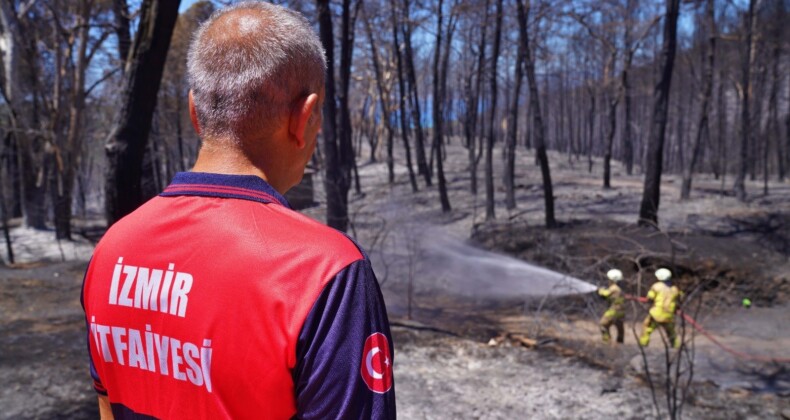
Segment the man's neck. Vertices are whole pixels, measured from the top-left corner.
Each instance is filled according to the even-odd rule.
[[[280,193],[280,189],[277,181],[268,175],[266,170],[254,164],[249,157],[240,149],[236,147],[223,145],[219,146],[205,141],[200,150],[195,164],[192,169],[193,172],[199,172],[232,175],[252,175],[261,178],[267,182],[276,190]]]

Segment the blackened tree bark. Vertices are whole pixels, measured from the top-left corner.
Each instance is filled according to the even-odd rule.
[[[785,159],[785,163],[784,167],[789,169],[790,165],[790,113],[789,111],[785,118],[785,128],[786,132],[785,141],[785,149],[784,147],[785,153],[784,157]],[[786,97],[790,97],[790,82],[785,85],[787,86],[788,94]]]
[[[492,52],[492,63],[490,77],[491,100],[490,105],[488,135],[486,140],[485,163],[486,204],[486,220],[491,220],[495,218],[493,171],[493,148],[496,132],[494,123],[496,114],[497,94],[497,62],[499,57],[502,29],[503,12],[502,11],[503,0],[497,0],[496,7],[494,41]]]
[[[514,86],[509,111],[507,126],[507,134],[505,151],[506,157],[504,176],[506,191],[506,208],[509,210],[516,208],[515,191],[515,164],[516,142],[520,93],[523,80],[524,57],[526,53],[525,39],[519,35],[519,39],[514,74]],[[524,26],[524,32],[528,23],[519,16],[519,27]]]
[[[3,170],[0,169],[0,221],[2,225],[3,234],[6,246],[8,264],[14,264],[15,262],[12,240],[10,236],[10,231],[8,221],[9,217],[7,205],[7,199],[4,186],[5,184],[3,178]],[[0,156],[0,162],[4,167],[8,159],[9,155],[5,149]],[[3,143],[6,145],[10,143],[11,132],[9,131],[6,135]]]
[[[441,150],[443,135],[443,125],[444,119],[443,106],[445,94],[447,59],[442,59],[443,43],[443,0],[439,0],[437,7],[437,25],[436,44],[434,53],[433,70],[433,104],[432,108],[433,130],[433,150],[435,150],[437,155],[437,172],[440,200],[443,212],[449,212],[451,208],[447,192],[446,182],[443,167],[443,162]],[[451,15],[447,33],[447,45],[444,46],[444,54],[449,57],[449,40],[452,35],[453,17]]]
[[[768,118],[767,137],[775,144],[776,156],[777,179],[783,183],[786,173],[786,155],[788,151],[782,141],[781,124],[779,118],[778,103],[782,74],[780,70],[782,47],[786,31],[785,26],[788,18],[787,1],[775,0],[769,3],[770,22],[768,26],[768,39],[771,45],[771,85],[768,104]],[[769,162],[765,161],[765,170],[767,171]],[[767,195],[767,180],[764,188]],[[787,116],[790,118],[790,109]]]
[[[715,25],[714,0],[707,0],[705,15],[705,20],[708,31],[708,44],[706,54],[706,59],[704,63],[703,86],[701,94],[700,117],[699,121],[697,125],[692,147],[691,154],[688,164],[684,167],[682,181],[680,198],[684,200],[689,199],[690,195],[692,180],[692,175],[699,158],[701,141],[704,132],[708,130],[709,118],[709,104],[713,88],[713,76],[717,33]]]
[[[406,99],[408,94],[406,90],[401,47],[399,40],[399,21],[396,3],[391,3],[392,11],[391,17],[392,21],[394,52],[396,59],[397,74],[399,87],[399,112],[401,127],[401,135],[403,139],[410,182],[413,192],[418,192],[418,187],[412,161],[409,140],[409,130]]]
[[[662,171],[662,163],[669,95],[675,57],[677,34],[677,24],[679,13],[679,0],[667,0],[663,34],[662,46],[659,59],[660,73],[653,95],[653,111],[650,126],[649,142],[647,154],[644,187],[639,216],[639,224],[643,226],[658,226],[658,212],[660,197],[660,187]]]
[[[484,16],[480,39],[478,46],[478,54],[474,89],[469,88],[467,98],[467,104],[464,127],[469,160],[470,180],[470,186],[472,194],[477,195],[477,168],[478,160],[476,143],[479,100],[485,65],[486,29],[488,24],[490,0],[486,0],[484,4]]]
[[[626,5],[626,16],[627,20],[625,29],[624,40],[625,44],[623,68],[621,75],[621,85],[624,103],[623,140],[623,160],[625,164],[627,176],[633,174],[633,150],[632,127],[632,96],[631,85],[629,77],[634,54],[632,29],[634,25],[636,6],[636,0],[627,0]]]
[[[121,63],[121,69],[125,68],[128,57],[131,44],[130,25],[130,18],[128,8],[127,0],[113,0],[113,11],[115,23],[115,29],[118,45],[119,59]]]
[[[790,112],[788,112],[785,118],[785,128],[786,132],[785,141],[785,154],[784,159],[785,157],[785,163],[784,168],[790,168]],[[787,96],[785,97],[790,97],[790,83],[786,83],[787,89]]]
[[[405,60],[405,68],[408,82],[410,102],[410,109],[415,130],[415,144],[418,169],[418,173],[423,175],[427,186],[432,186],[432,175],[428,167],[425,152],[425,144],[424,133],[422,127],[422,115],[420,109],[420,99],[418,91],[416,72],[414,62],[414,55],[411,40],[412,31],[410,17],[410,0],[403,0],[403,18],[401,22],[401,28],[404,41],[404,49],[402,53]]]
[[[141,6],[140,20],[127,67],[120,111],[106,142],[105,149],[108,159],[105,188],[105,209],[108,225],[112,224],[135,209],[142,204],[141,178],[143,154],[146,148],[158,91],[173,28],[177,19],[180,0],[145,0]]]
[[[90,60],[88,48],[91,10],[91,3],[86,0],[80,1],[76,38],[79,43],[75,60],[68,123],[68,129],[64,144],[59,144],[57,150],[56,184],[52,191],[54,207],[56,238],[71,240],[71,226],[73,189],[77,165],[77,156],[81,150],[81,138],[82,117],[85,106],[85,77],[88,64]]]
[[[616,129],[617,108],[620,97],[620,89],[615,85],[614,80],[615,63],[617,50],[613,45],[610,49],[610,55],[604,73],[605,96],[608,103],[607,114],[606,137],[603,166],[603,188],[607,189],[611,188],[611,167],[612,151]]]
[[[717,103],[717,108],[716,112],[717,120],[717,137],[716,164],[714,167],[714,176],[717,181],[721,175],[723,182],[726,177],[728,166],[726,156],[727,132],[724,130],[727,124],[726,101],[724,93],[724,84],[725,78],[724,69],[720,67],[718,72]]]
[[[547,228],[553,228],[557,225],[554,213],[554,204],[553,189],[548,159],[546,151],[545,132],[541,110],[533,57],[531,53],[531,47],[529,37],[529,29],[526,24],[520,25],[520,36],[525,47],[525,62],[528,82],[530,93],[530,109],[532,114],[533,122],[534,143],[537,157],[541,170],[543,182],[545,213],[545,222]],[[531,8],[530,0],[527,0],[526,8],[521,0],[517,0],[518,18],[520,22],[528,22],[530,8]]]
[[[372,53],[371,58],[374,70],[381,108],[383,116],[383,122],[387,135],[387,145],[386,143],[387,152],[388,182],[394,184],[394,160],[393,156],[394,128],[392,125],[390,104],[389,101],[389,92],[386,86],[380,64],[377,46],[374,38],[369,16],[363,16],[366,32]]]
[[[327,65],[327,72],[325,90],[324,115],[322,131],[324,138],[324,146],[326,161],[325,187],[327,196],[327,224],[332,227],[345,232],[348,221],[347,208],[347,195],[350,184],[348,175],[343,174],[344,170],[341,158],[342,148],[338,137],[337,120],[337,94],[335,86],[334,67],[334,37],[331,11],[329,5],[329,0],[316,0],[320,37],[326,53]]]
[[[22,68],[24,62],[32,63],[38,54],[36,47],[36,38],[32,36],[24,36],[28,28],[28,12],[34,3],[28,2],[15,6],[15,2],[4,1],[0,3],[0,22],[2,26],[2,39],[3,73],[2,93],[9,110],[10,125],[14,134],[8,143],[16,145],[18,174],[12,174],[11,178],[17,178],[21,186],[18,191],[25,223],[28,227],[45,230],[48,211],[46,204],[46,189],[40,180],[45,172],[44,159],[44,139],[39,135],[26,132],[30,128],[37,130],[41,123],[38,110],[39,94],[32,94],[32,110],[24,108],[27,85],[35,85],[38,78],[36,72],[30,72],[26,75]]]
[[[345,222],[339,221],[338,228],[343,231],[347,230],[348,218],[347,214],[348,198],[348,190],[350,189],[352,172],[356,173],[356,159],[353,147],[353,135],[349,104],[350,75],[351,73],[356,21],[361,5],[361,0],[356,0],[352,12],[351,0],[343,0],[342,4],[339,75],[340,88],[338,92],[339,120],[337,137],[339,142],[339,159],[341,170],[341,187],[343,195],[343,205],[346,209]],[[357,191],[361,193],[357,177]]]
[[[588,173],[592,173],[593,166],[594,162],[592,157],[593,153],[593,141],[595,133],[596,101],[595,89],[591,81],[586,83],[586,89],[588,93],[589,101],[589,106],[587,122],[588,124],[587,142],[586,149],[588,165]]]
[[[745,52],[741,58],[741,76],[740,91],[742,104],[741,105],[741,122],[739,136],[739,142],[738,165],[736,177],[733,188],[736,196],[740,201],[746,201],[745,179],[748,168],[749,155],[748,150],[749,144],[752,142],[750,105],[752,92],[751,79],[751,71],[755,56],[755,49],[753,43],[753,34],[755,22],[754,13],[757,0],[749,0],[746,18],[745,19],[745,45],[744,43]]]

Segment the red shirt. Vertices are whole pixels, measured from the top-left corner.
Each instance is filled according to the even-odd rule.
[[[166,418],[395,417],[391,336],[381,293],[367,257],[347,236],[289,209],[284,199],[259,177],[180,173],[163,193],[111,227],[97,247],[85,277],[83,300],[89,331],[89,345],[96,390],[107,394],[117,418],[132,414]]]

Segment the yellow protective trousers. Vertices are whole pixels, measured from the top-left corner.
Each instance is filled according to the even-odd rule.
[[[639,340],[640,345],[644,347],[648,345],[650,340],[650,336],[657,327],[660,326],[664,329],[672,346],[676,348],[680,345],[679,337],[676,336],[674,319],[672,318],[667,322],[658,322],[652,315],[648,315],[643,322],[643,333]]]
[[[617,342],[622,344],[624,341],[624,317],[622,313],[609,309],[604,313],[599,322],[602,338],[604,342],[610,342],[610,329],[613,324],[616,327],[617,335]]]

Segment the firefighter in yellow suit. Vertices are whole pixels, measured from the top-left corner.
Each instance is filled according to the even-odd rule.
[[[609,304],[609,307],[601,318],[599,323],[603,341],[607,344],[610,340],[610,329],[612,325],[615,325],[617,332],[617,342],[622,344],[624,341],[624,297],[621,289],[617,283],[622,280],[623,276],[621,270],[613,269],[607,272],[607,276],[609,280],[609,286],[606,288],[599,288],[597,292],[602,297],[606,298]]]
[[[675,286],[671,284],[671,280],[672,276],[671,271],[665,268],[660,268],[655,272],[655,276],[659,281],[653,284],[647,295],[647,300],[653,302],[653,306],[649,311],[649,315],[645,318],[643,334],[639,339],[640,345],[644,347],[648,345],[650,340],[650,336],[655,329],[660,326],[664,329],[672,346],[676,348],[680,347],[680,341],[676,334],[675,329],[674,315],[678,307],[679,301],[682,296],[682,292]]]

